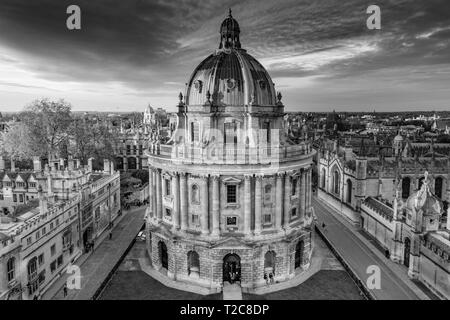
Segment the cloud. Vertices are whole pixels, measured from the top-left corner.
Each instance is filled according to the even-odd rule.
[[[323,85],[330,85],[333,81],[352,85],[369,75],[368,81],[377,86],[383,83],[383,77],[396,78],[396,74],[383,70],[398,70],[397,85],[403,85],[405,70],[422,67],[437,71],[436,66],[446,69],[450,62],[450,10],[450,4],[444,0],[419,1],[407,0],[380,0],[377,4],[381,7],[382,30],[367,30],[365,9],[373,2],[364,0],[335,1],[331,0],[310,1],[302,0],[254,0],[240,1],[188,0],[174,1],[152,0],[117,0],[76,1],[82,11],[82,30],[70,32],[65,26],[67,6],[74,3],[68,0],[1,0],[0,5],[0,81],[11,86],[16,85],[17,95],[4,95],[1,104],[17,108],[24,100],[18,94],[65,94],[67,98],[81,103],[74,108],[89,108],[93,105],[116,105],[116,100],[125,101],[122,107],[127,108],[126,101],[131,100],[144,108],[148,99],[164,107],[176,105],[178,92],[184,90],[184,84],[197,64],[218,47],[220,24],[232,6],[234,16],[240,23],[242,45],[266,67],[280,88],[294,91],[307,86],[310,94],[317,93],[313,104],[325,107],[332,104],[333,99],[321,94]],[[405,82],[415,91],[417,81],[423,81],[422,86],[440,96],[435,98],[442,102],[447,96],[430,84],[433,74],[428,74],[427,80],[412,72]],[[361,86],[359,91],[351,89],[352,99],[364,101],[368,91]],[[299,99],[289,92],[284,99],[285,104],[295,106]],[[450,84],[450,76],[446,73],[437,76],[442,83]],[[390,90],[394,101],[399,101],[398,96]],[[380,100],[388,104],[389,96]],[[350,90],[340,87],[344,94]],[[120,94],[127,99],[117,99]]]

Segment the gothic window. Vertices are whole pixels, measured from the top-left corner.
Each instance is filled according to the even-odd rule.
[[[435,180],[435,194],[438,198],[442,198],[442,194],[443,178],[441,177],[437,177]]]
[[[352,200],[352,183],[350,179],[348,179],[347,182],[347,197],[346,202],[350,204],[351,204]]]
[[[325,182],[326,176],[326,172],[324,168],[322,168],[321,183],[321,187],[325,189]]]
[[[198,185],[194,184],[191,189],[192,193],[191,198],[192,203],[196,203],[196,204],[200,203],[200,191]]]
[[[30,295],[34,293],[38,288],[37,273],[37,259],[38,258],[34,257],[29,262],[27,266],[28,276],[28,281],[29,281],[28,285],[29,293]]]
[[[237,203],[237,186],[235,185],[227,185],[227,203]]]
[[[333,173],[333,192],[337,195],[341,194],[340,193],[340,190],[339,185],[340,175],[337,169]]]
[[[196,122],[191,122],[191,142],[198,142],[199,140],[199,124]]]
[[[15,277],[15,259],[16,258],[12,257],[7,261],[7,276],[8,282],[12,281]]]
[[[402,198],[405,199],[409,197],[410,191],[410,187],[411,179],[408,177],[406,177],[402,179]]]

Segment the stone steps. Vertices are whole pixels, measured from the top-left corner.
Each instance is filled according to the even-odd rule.
[[[223,288],[223,300],[242,300],[242,290],[241,286],[237,283],[231,284],[229,282],[225,282]]]

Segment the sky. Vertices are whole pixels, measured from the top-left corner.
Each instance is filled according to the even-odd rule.
[[[186,83],[195,67],[219,46],[219,26],[227,16],[230,7],[241,28],[240,40],[243,48],[260,61],[270,74],[277,90],[283,94],[283,102],[287,111],[374,111],[450,110],[450,0],[389,0],[377,1],[351,0],[341,1],[321,0],[307,1],[303,0],[247,1],[187,0],[176,1],[160,0],[32,0],[0,0],[0,111],[19,111],[34,100],[43,97],[54,99],[63,98],[72,104],[74,111],[143,111],[148,104],[175,112],[179,91],[184,92]],[[81,10],[81,30],[68,30],[66,26],[67,6],[77,4]],[[381,30],[369,30],[365,24],[369,16],[365,10],[372,4],[377,4],[381,10]]]

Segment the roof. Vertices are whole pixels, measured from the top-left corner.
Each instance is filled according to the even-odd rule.
[[[374,198],[370,197],[367,197],[363,202],[366,206],[370,208],[379,214],[390,220],[394,219],[393,218],[393,214],[394,212],[392,208]]]

